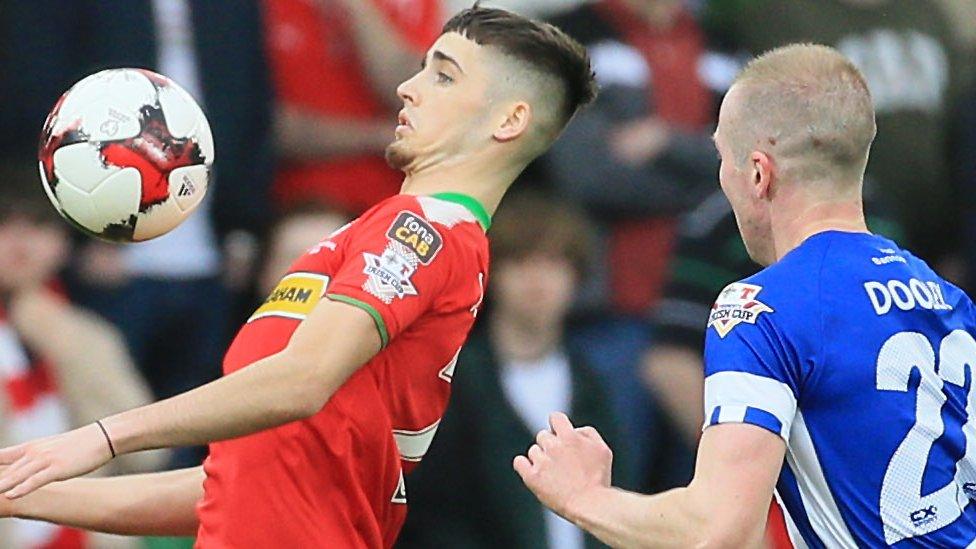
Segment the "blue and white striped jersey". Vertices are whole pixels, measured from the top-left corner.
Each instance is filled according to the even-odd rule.
[[[968,547],[976,536],[976,447],[976,320],[973,303],[962,291],[940,278],[922,261],[881,236],[831,231],[814,235],[774,265],[723,290],[710,313],[705,354],[705,426],[723,423],[749,423],[769,430],[786,440],[787,454],[776,492],[785,512],[791,537],[797,547]]]

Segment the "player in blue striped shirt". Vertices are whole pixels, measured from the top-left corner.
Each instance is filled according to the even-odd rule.
[[[715,139],[722,161],[720,179],[751,257],[768,268],[753,276],[725,287],[710,310],[705,351],[705,428],[700,445],[695,477],[689,486],[649,497],[610,488],[610,451],[592,428],[575,429],[564,415],[555,414],[526,456],[517,457],[513,466],[544,503],[613,546],[750,546],[760,543],[769,499],[774,494],[783,507],[791,539],[797,547],[976,547],[976,448],[976,323],[972,301],[916,257],[865,227],[861,195],[863,175],[876,129],[870,94],[861,73],[837,51],[822,46],[796,45],[773,50],[746,67],[724,100]]]

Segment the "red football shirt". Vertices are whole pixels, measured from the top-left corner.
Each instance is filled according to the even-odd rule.
[[[269,58],[276,92],[281,102],[332,117],[366,120],[387,117],[391,122],[391,142],[395,116],[385,108],[369,83],[349,22],[340,9],[324,9],[311,0],[264,0]],[[322,199],[335,206],[357,213],[398,192],[403,175],[388,167],[381,154],[338,157],[322,161],[292,162],[280,166],[275,185],[275,198],[284,203],[305,202],[311,197]],[[441,30],[442,16],[438,0],[369,0],[374,2],[416,52],[418,67],[423,53],[436,39]]]
[[[422,458],[432,440],[448,400],[455,362],[480,307],[488,270],[487,213],[476,201],[463,195],[443,194],[431,196],[396,195],[376,206],[308,251],[294,263],[289,273],[238,333],[226,356],[223,368],[227,374],[283,349],[301,321],[322,297],[361,307],[373,316],[385,347],[342,385],[320,412],[310,418],[237,439],[215,443],[206,464],[205,497],[198,506],[199,523],[198,548],[328,547],[373,548],[392,546],[407,512],[403,475]]]

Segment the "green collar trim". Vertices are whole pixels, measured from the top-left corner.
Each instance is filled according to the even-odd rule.
[[[473,214],[486,231],[490,228],[491,222],[491,217],[486,210],[483,205],[474,198],[468,195],[457,193],[446,192],[432,195],[432,197],[442,200],[459,204],[463,206]]]

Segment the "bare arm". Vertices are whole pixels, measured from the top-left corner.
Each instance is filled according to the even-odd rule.
[[[332,117],[290,106],[279,106],[275,115],[275,128],[276,144],[279,154],[286,159],[298,161],[320,159],[346,155],[367,154],[381,154],[392,140],[395,120],[392,116],[389,120],[366,120]]]
[[[0,516],[40,520],[87,530],[120,535],[162,535],[193,536],[199,527],[194,508],[203,495],[203,481],[205,477],[202,467],[175,471],[95,479],[76,479],[51,484],[21,499],[9,500],[0,496]]]
[[[661,344],[653,347],[644,357],[643,368],[644,380],[653,391],[668,413],[676,422],[681,433],[692,448],[698,444],[704,419],[703,412],[704,369],[700,351],[679,345]]]
[[[643,495],[612,488],[609,479],[610,450],[591,428],[574,429],[563,414],[553,414],[553,432],[542,431],[527,456],[517,457],[514,466],[527,485],[543,503],[612,547],[755,547],[762,543],[765,521],[775,483],[783,463],[785,444],[781,438],[759,427],[745,424],[727,424],[710,427],[702,437],[694,479],[689,486],[654,495]]]
[[[380,350],[380,336],[370,314],[352,305],[323,299],[299,326],[284,350],[213,382],[169,399],[109,417],[102,421],[118,454],[163,447],[199,445],[245,435],[308,417],[318,412],[348,377]],[[0,476],[0,492],[12,497],[22,496],[52,481],[68,479],[90,472],[111,459],[108,443],[98,425],[90,425],[64,434],[0,450],[0,464],[12,464]]]
[[[144,405],[152,401],[151,393],[137,372],[119,332],[104,320],[57,298],[42,288],[32,288],[19,293],[10,301],[11,321],[26,344],[49,360],[60,390],[71,411],[75,425],[84,425],[110,414]],[[145,452],[124,457],[118,464],[118,472],[138,472],[155,470],[161,467],[166,457],[165,452]]]
[[[416,72],[420,57],[409,43],[403,39],[401,33],[378,8],[374,0],[332,0],[343,6],[350,16],[352,31],[369,80],[376,95],[392,110],[398,109],[403,105],[395,93],[397,86]]]

